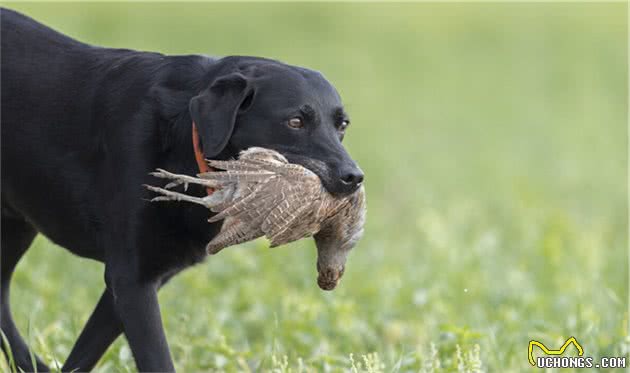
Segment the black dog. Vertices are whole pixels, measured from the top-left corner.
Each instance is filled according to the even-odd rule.
[[[2,9],[1,91],[2,149],[1,327],[10,344],[17,366],[27,371],[33,370],[28,348],[12,321],[9,303],[9,283],[14,268],[38,232],[78,255],[104,262],[106,288],[62,369],[90,370],[113,341],[123,332],[131,347],[139,371],[174,371],[162,325],[157,297],[157,290],[177,272],[204,259],[205,245],[221,227],[206,224],[207,212],[203,207],[148,203],[142,184],[158,182],[147,174],[157,167],[192,175],[197,172],[191,137],[193,120],[198,128],[205,158],[224,159],[236,156],[240,150],[256,145],[281,151],[289,160],[309,167],[308,159],[320,160],[327,166],[314,168],[331,194],[345,194],[355,190],[364,177],[341,143],[348,121],[337,92],[318,72],[266,59],[234,56],[217,59],[201,56],[172,56],[129,50],[101,48],[78,42],[11,10]],[[37,369],[42,372],[48,368],[37,358]],[[205,192],[200,189],[193,191],[200,196]]]

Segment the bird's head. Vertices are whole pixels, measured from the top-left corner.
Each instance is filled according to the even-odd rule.
[[[364,230],[364,226],[366,214],[366,208],[364,188],[362,186],[355,193],[343,199],[344,206],[325,222],[322,228],[314,237],[318,251],[317,266],[318,275],[317,282],[319,286],[322,290],[333,290],[339,282],[345,271],[345,266],[348,254],[362,236]]]

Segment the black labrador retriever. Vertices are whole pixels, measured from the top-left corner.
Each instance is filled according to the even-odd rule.
[[[33,370],[30,354],[10,315],[9,286],[14,268],[38,232],[77,255],[104,262],[106,288],[62,369],[84,371],[92,369],[107,348],[122,332],[126,336],[140,371],[174,371],[162,324],[156,291],[173,275],[205,258],[205,244],[219,231],[220,224],[209,225],[206,221],[208,212],[204,207],[148,203],[143,183],[158,183],[148,173],[158,167],[193,176],[197,171],[192,142],[192,122],[196,122],[205,158],[226,159],[253,145],[279,150],[291,161],[314,169],[329,192],[339,195],[353,192],[364,177],[341,143],[349,121],[335,88],[318,72],[262,58],[236,56],[217,58],[195,55],[179,56],[97,47],[78,42],[12,10],[1,9],[1,188],[2,212],[1,229],[1,329],[8,340],[17,366],[26,371]],[[49,370],[40,359],[36,359],[37,371]],[[318,160],[327,167],[314,167],[310,159]],[[201,189],[191,190],[199,197],[205,192]]]

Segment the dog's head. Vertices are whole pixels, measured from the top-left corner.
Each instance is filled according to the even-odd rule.
[[[356,190],[363,182],[363,173],[341,144],[350,122],[337,91],[321,74],[315,71],[270,60],[250,57],[228,57],[221,60],[210,84],[190,102],[190,113],[199,130],[205,158],[214,158],[223,153],[236,154],[242,150],[255,146],[273,149],[285,155],[290,162],[300,164],[310,169],[318,175],[329,192],[336,195],[348,194]]]

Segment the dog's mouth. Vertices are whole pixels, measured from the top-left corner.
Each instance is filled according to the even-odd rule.
[[[283,155],[289,162],[300,165],[311,171],[318,176],[327,192],[336,197],[343,197],[351,194],[355,192],[361,187],[361,183],[346,183],[340,178],[337,171],[326,162],[300,153],[296,147],[273,144],[275,145],[259,145],[262,147],[271,149],[276,151]],[[235,154],[247,149],[236,148],[231,150],[241,149],[238,151],[231,151]]]
[[[328,165],[323,161],[292,153],[281,152],[287,159],[291,163],[299,164],[316,174],[320,179],[325,189],[331,194],[338,197],[350,195],[356,191],[361,185],[350,185],[339,181],[339,178],[334,178],[334,173]]]

